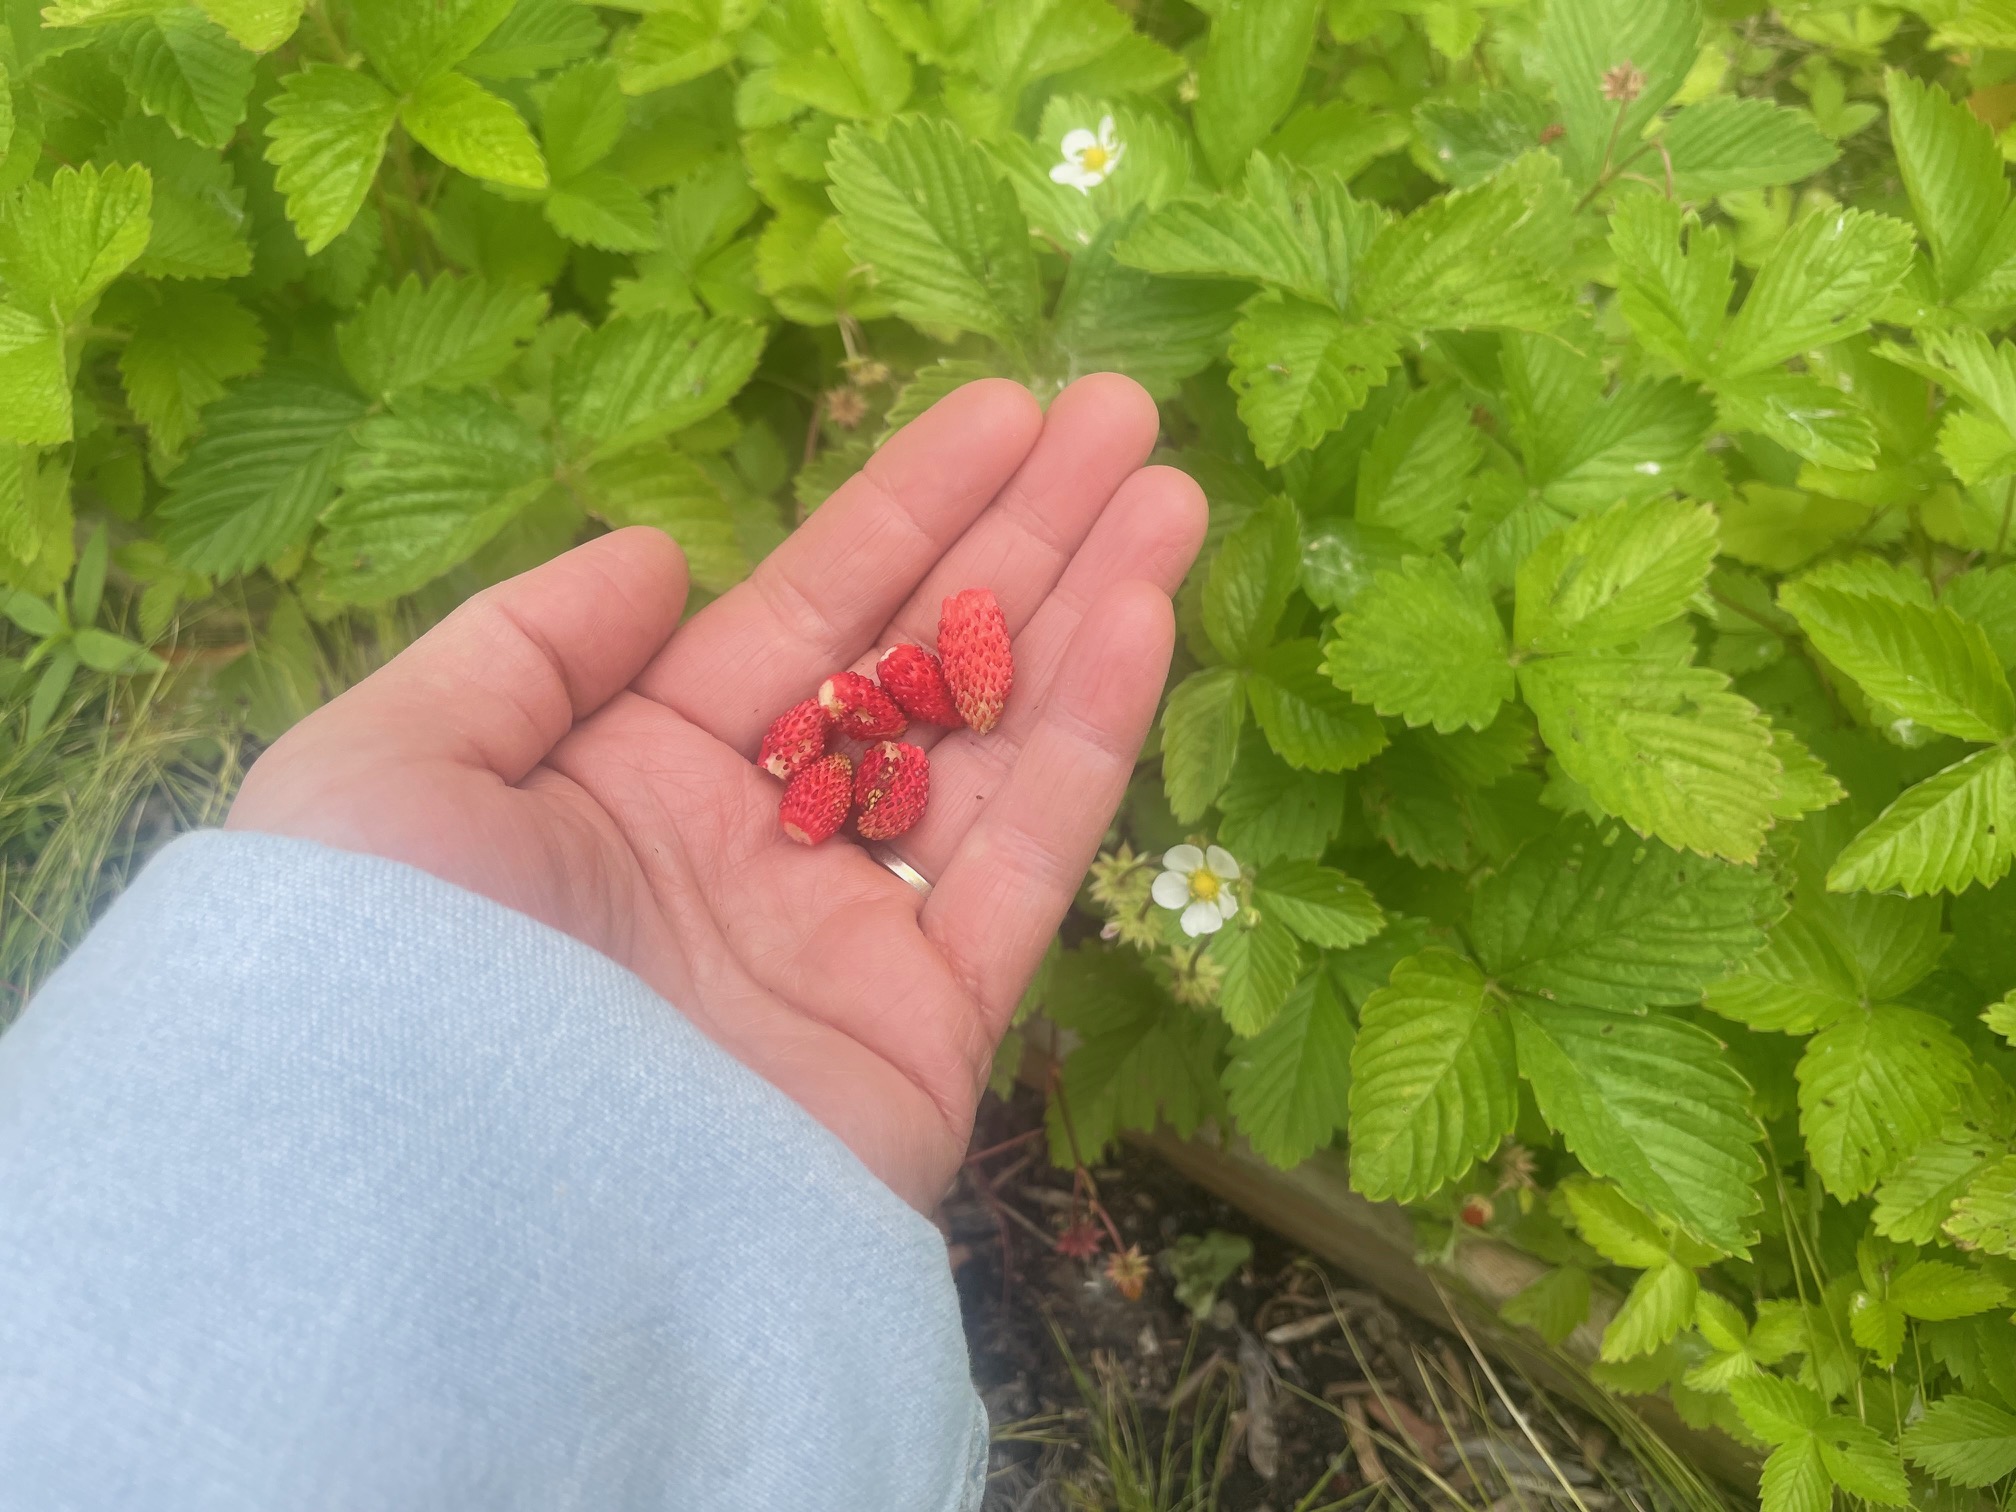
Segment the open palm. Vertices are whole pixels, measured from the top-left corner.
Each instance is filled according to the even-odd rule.
[[[1043,414],[1026,390],[1001,380],[968,385],[904,430],[741,585],[678,627],[687,582],[682,556],[656,531],[618,531],[477,597],[377,674],[292,730],[253,767],[229,825],[298,836],[410,863],[562,929],[631,968],[724,1048],[795,1099],[913,1204],[933,1204],[958,1163],[993,1049],[1118,804],[1163,686],[1174,634],[1169,598],[1203,539],[1205,503],[1182,473],[1143,466],[1158,428],[1153,402],[1128,380],[1103,374],[1072,385]],[[752,762],[768,722],[842,666],[868,667],[887,644],[933,640],[941,599],[968,585],[994,589],[1013,632],[1018,682],[1006,716],[991,734],[948,733],[934,749],[929,813],[892,848],[936,886],[928,899],[844,839],[808,851],[782,837],[776,814],[781,786]]]

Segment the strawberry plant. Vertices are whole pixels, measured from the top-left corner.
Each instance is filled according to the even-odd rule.
[[[165,715],[266,737],[465,594],[612,525],[653,524],[680,539],[703,591],[727,588],[901,423],[972,377],[1011,375],[1046,397],[1081,373],[1124,370],[1162,401],[1167,456],[1206,486],[1212,533],[1178,607],[1184,643],[1156,734],[1074,923],[1031,994],[1057,1051],[1059,1155],[1153,1125],[1232,1132],[1284,1167],[1337,1145],[1363,1193],[1411,1205],[1431,1250],[1482,1228],[1554,1267],[1507,1312],[1555,1341],[1586,1319],[1597,1277],[1624,1291],[1596,1369],[1619,1391],[1659,1392],[1764,1451],[1766,1508],[1965,1503],[2016,1474],[2016,481],[2015,19],[1988,0],[1194,0],[633,0],[4,0],[0,75],[0,748],[16,773],[77,722]]]

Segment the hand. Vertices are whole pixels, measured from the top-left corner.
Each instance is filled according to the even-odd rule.
[[[1174,637],[1170,597],[1199,549],[1207,513],[1198,487],[1176,470],[1142,467],[1158,432],[1155,405],[1129,380],[1102,374],[1071,385],[1044,414],[1024,388],[1001,380],[968,385],[904,430],[743,583],[678,628],[687,582],[682,554],[657,531],[620,530],[475,597],[389,665],[291,730],[252,768],[228,826],[298,836],[411,864],[568,932],[633,970],[719,1044],[797,1101],[913,1205],[933,1206],[957,1168],[995,1044],[1070,902],[1125,788],[1163,687]],[[781,835],[778,782],[752,764],[767,724],[838,668],[862,667],[897,640],[933,641],[941,599],[965,586],[991,586],[1009,618],[1018,674],[1006,717],[988,736],[951,732],[935,745],[929,813],[894,849],[936,886],[927,900],[844,837],[808,850]]]

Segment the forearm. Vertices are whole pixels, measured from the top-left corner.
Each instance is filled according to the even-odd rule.
[[[958,1508],[976,1501],[985,1439],[939,1236],[798,1108],[716,1049],[636,978],[578,942],[414,870],[294,841],[207,834],[178,842],[146,872],[0,1044],[0,1508],[597,1508]]]

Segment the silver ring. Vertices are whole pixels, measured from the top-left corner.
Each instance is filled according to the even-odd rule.
[[[872,858],[923,896],[929,897],[933,890],[933,884],[920,873],[888,848],[880,846],[870,846],[867,851]]]

